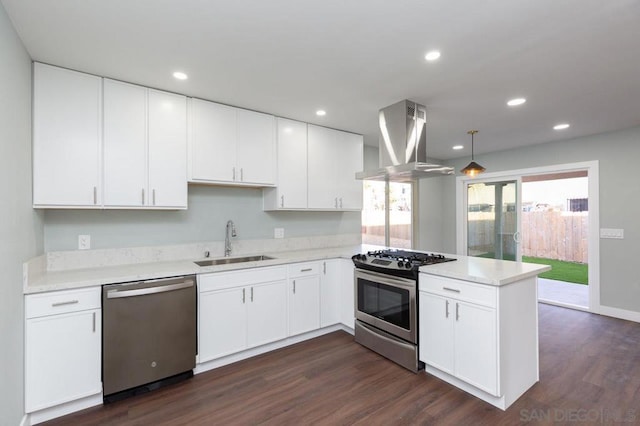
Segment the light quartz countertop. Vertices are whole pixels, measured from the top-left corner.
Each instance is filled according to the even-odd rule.
[[[87,287],[116,283],[156,279],[183,275],[200,274],[289,264],[293,263],[340,258],[350,259],[352,255],[356,254],[371,248],[365,245],[339,247],[263,253],[256,253],[274,258],[268,260],[234,263],[202,267],[198,266],[194,261],[209,260],[204,258],[189,260],[137,263],[130,264],[44,272],[31,280],[25,280],[24,293],[28,294]],[[236,256],[243,257],[252,253],[248,253]]]
[[[537,264],[473,257],[454,255],[445,255],[448,257],[453,257],[458,260],[438,264],[423,266],[420,268],[420,272],[432,275],[468,281],[495,286],[501,286],[535,276],[546,271],[552,270],[550,266]]]
[[[176,276],[219,272],[280,265],[302,262],[341,258],[350,259],[352,255],[380,248],[376,246],[362,245],[351,245],[339,247],[307,249],[275,252],[243,253],[242,256],[256,254],[264,255],[274,258],[268,260],[234,263],[201,267],[193,262],[204,258],[188,260],[162,261],[62,270],[44,271],[27,278],[25,273],[24,294],[28,294],[96,286],[115,283],[157,279]],[[445,254],[456,259],[456,261],[420,267],[420,272],[450,278],[490,285],[501,286],[551,270],[549,266]]]

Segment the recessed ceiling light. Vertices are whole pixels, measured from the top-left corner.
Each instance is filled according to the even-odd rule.
[[[441,55],[442,54],[438,51],[430,51],[425,55],[425,59],[428,61],[433,61],[438,59]]]
[[[316,113],[316,115],[320,116],[324,116],[326,115],[326,111],[324,110],[317,110]]]
[[[570,125],[566,123],[563,123],[561,124],[556,125],[552,128],[555,130],[562,130],[566,129],[570,127]]]
[[[507,104],[509,106],[516,106],[524,104],[526,101],[526,99],[524,98],[516,98],[508,101]]]
[[[173,73],[173,77],[179,80],[184,80],[188,79],[188,75],[186,73],[177,71]]]
[[[454,150],[460,150],[464,148],[464,146],[462,145],[456,145],[451,148]]]

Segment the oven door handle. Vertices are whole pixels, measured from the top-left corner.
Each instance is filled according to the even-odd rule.
[[[356,269],[355,274],[355,279],[362,278],[366,279],[373,282],[385,284],[413,291],[416,287],[416,281],[403,278],[385,275],[377,273],[372,273],[368,271],[364,271]]]

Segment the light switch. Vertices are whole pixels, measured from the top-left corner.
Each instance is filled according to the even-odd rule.
[[[624,231],[623,229],[619,229],[601,228],[600,231],[600,238],[609,239],[624,239]]]
[[[274,238],[276,239],[280,239],[284,238],[284,228],[274,228]]]

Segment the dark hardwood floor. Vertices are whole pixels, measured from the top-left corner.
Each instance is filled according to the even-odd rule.
[[[540,381],[504,412],[424,372],[415,375],[355,343],[352,336],[343,332],[337,332],[198,375],[187,381],[108,405],[92,408],[44,423],[48,425],[295,425],[309,424],[330,425],[394,425],[415,424],[438,425],[593,424],[640,424],[640,324],[542,304],[540,309]]]

